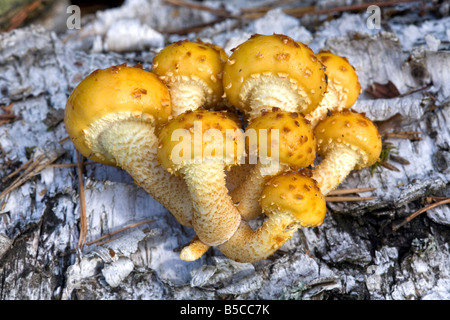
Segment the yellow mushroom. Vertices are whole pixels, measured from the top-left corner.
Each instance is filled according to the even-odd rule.
[[[225,51],[219,46],[199,41],[195,42],[185,40],[173,43],[162,49],[153,59],[152,71],[157,74],[160,78],[168,87],[170,91],[172,101],[173,117],[188,110],[195,110],[201,107],[208,108],[219,103],[222,99],[223,93],[222,79],[223,67],[227,57]]]
[[[321,225],[326,214],[326,206],[325,199],[313,179],[298,173],[290,172],[285,172],[270,179],[262,191],[261,204],[262,209],[267,217],[261,226],[257,229],[253,230],[246,221],[242,221],[239,228],[231,238],[226,242],[218,247],[221,252],[230,259],[240,262],[254,262],[268,257],[280,248],[293,234],[299,227],[312,227]]]
[[[327,89],[322,100],[317,108],[305,116],[311,122],[311,126],[314,128],[320,120],[324,118],[328,112],[335,111],[339,111],[350,108],[356,101],[361,91],[361,87],[358,78],[358,76],[354,68],[345,57],[339,56],[328,51],[321,51],[316,55],[325,67],[326,68],[327,84]]]
[[[123,64],[100,70],[96,70],[80,82],[68,99],[65,111],[65,123],[66,129],[77,150],[86,157],[101,163],[119,167],[127,171],[138,185],[144,189],[171,212],[181,224],[189,226],[192,209],[188,191],[183,180],[170,174],[157,163],[156,154],[158,140],[156,134],[162,124],[168,121],[171,111],[170,96],[167,87],[152,73],[137,67],[130,67]]]
[[[322,158],[322,162],[312,170],[312,178],[316,180],[323,194],[326,195],[340,184],[353,169],[360,169],[372,165],[378,160],[381,152],[382,144],[381,137],[375,124],[363,114],[352,111],[347,108],[340,112],[336,112],[319,122],[314,131],[317,141],[318,148],[317,152]]]
[[[273,107],[292,112],[300,112],[306,115],[317,107],[326,89],[326,81],[322,63],[318,59],[312,50],[304,44],[296,42],[288,36],[276,34],[267,36],[256,34],[235,48],[224,67],[223,84],[227,99],[231,104],[240,109],[251,119],[260,115],[262,110],[270,111]]]
[[[183,176],[190,192],[194,208],[192,220],[192,224],[200,240],[206,245],[217,245],[227,240],[236,231],[241,219],[239,212],[233,204],[227,190],[225,182],[225,169],[239,162],[245,151],[243,140],[243,133],[238,124],[223,112],[198,109],[194,111],[188,111],[179,115],[165,125],[161,131],[159,138],[158,157],[159,161],[169,172]]]
[[[254,118],[246,128],[246,138],[248,142],[248,156],[257,155],[257,161],[253,160],[255,164],[250,170],[246,178],[232,193],[232,198],[244,220],[251,220],[261,214],[261,209],[259,202],[262,190],[267,179],[284,171],[290,169],[297,169],[309,166],[313,163],[316,157],[316,140],[308,121],[300,113],[283,111],[275,108],[270,112],[263,112],[261,116]]]
[[[247,127],[245,135],[248,149],[248,160],[255,156],[254,164],[249,170],[245,180],[240,183],[231,193],[232,199],[242,218],[248,221],[257,217],[262,214],[260,203],[262,191],[268,179],[286,170],[307,167],[314,162],[316,155],[316,141],[309,123],[300,113],[282,111],[274,107],[271,112],[263,112],[261,116],[253,119]],[[191,261],[198,259],[210,248],[197,239],[193,239],[190,243],[182,249],[180,256],[182,260]]]

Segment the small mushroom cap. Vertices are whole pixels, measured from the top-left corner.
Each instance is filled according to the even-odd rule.
[[[361,86],[359,82],[358,76],[354,68],[345,57],[339,56],[328,51],[321,51],[316,55],[326,68],[325,72],[328,79],[328,84],[332,81],[334,83],[344,91],[337,93],[343,103],[343,108],[350,108],[356,101],[361,91]],[[327,90],[332,90],[336,86],[331,85],[328,85]]]
[[[335,112],[318,123],[314,130],[318,146],[318,154],[324,158],[329,148],[332,148],[333,143],[342,143],[348,145],[360,154],[361,162],[356,165],[355,169],[360,169],[374,164],[379,158],[382,147],[381,137],[375,124],[362,113],[358,113],[348,109],[339,112]]]
[[[230,103],[245,112],[249,112],[249,107],[241,102],[239,96],[244,83],[248,79],[255,75],[268,76],[287,77],[300,88],[302,88],[305,95],[304,99],[305,103],[299,111],[307,114],[316,108],[321,100],[326,89],[326,81],[323,66],[314,53],[309,47],[302,43],[297,42],[287,36],[278,34],[270,35],[260,35],[256,34],[249,39],[238,46],[233,52],[225,65],[223,81],[226,96]]]
[[[271,152],[273,144],[276,140],[276,136],[272,136],[272,130],[278,130],[278,140],[279,146],[278,150],[279,162],[290,165],[293,168],[307,167],[313,163],[316,157],[316,151],[317,145],[313,130],[307,120],[300,113],[283,111],[273,107],[273,112],[263,112],[262,115],[252,120],[246,129],[246,136],[248,137],[249,153],[254,147],[251,142],[258,144],[257,150],[259,156],[267,155],[269,157],[273,156]],[[250,130],[254,130],[256,139],[250,134]],[[267,132],[267,139],[263,140],[266,134]],[[259,145],[266,142],[266,145]]]
[[[212,98],[209,103],[215,103],[221,99],[223,94],[222,77],[224,64],[228,57],[224,50],[220,46],[200,41],[194,42],[183,40],[171,44],[164,48],[154,57],[152,71],[156,74],[169,86],[171,82],[177,81],[178,77],[183,77],[202,80],[212,92],[208,96]]]
[[[85,138],[85,133],[94,122],[105,117],[114,118],[117,113],[130,113],[135,120],[152,122],[155,126],[159,126],[168,121],[171,111],[170,95],[167,87],[153,73],[146,71],[139,67],[130,67],[123,64],[103,69],[94,71],[79,83],[68,99],[65,111],[65,125],[68,133],[78,151],[84,156],[98,162],[111,165],[116,165],[103,157],[93,154]]]
[[[311,227],[321,225],[325,216],[327,211],[325,198],[314,180],[304,175],[294,172],[286,172],[272,178],[267,182],[265,187],[262,192],[261,199],[261,206],[264,213],[268,215],[275,214],[281,212],[292,214],[294,220],[298,222],[302,227]]]
[[[175,173],[185,165],[195,163],[199,163],[212,161],[215,163],[223,163],[225,167],[235,164],[240,161],[245,154],[244,135],[242,130],[236,122],[223,111],[210,111],[202,109],[192,111],[188,111],[177,116],[166,124],[162,129],[159,136],[158,157],[159,162],[172,173]]]

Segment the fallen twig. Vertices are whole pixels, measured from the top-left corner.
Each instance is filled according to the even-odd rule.
[[[422,138],[418,136],[419,134],[420,136],[421,132],[413,131],[398,131],[396,132],[390,132],[384,133],[382,134],[383,138],[387,139],[390,138],[409,139],[409,140],[414,141],[421,140]]]
[[[366,188],[356,188],[344,189],[340,189],[334,190],[328,193],[328,195],[338,195],[355,193],[359,193],[373,191],[377,189],[372,187],[368,187]]]
[[[444,198],[444,199],[438,202],[430,204],[431,205],[426,206],[423,208],[418,210],[409,216],[407,217],[402,221],[393,225],[391,230],[395,231],[397,230],[408,223],[413,219],[422,213],[427,211],[428,210],[436,207],[441,205],[450,203],[450,198]]]
[[[366,197],[348,196],[334,196],[328,197],[329,196],[325,197],[326,202],[349,202],[364,201],[368,201],[376,199],[376,197]]]
[[[86,216],[85,195],[84,191],[83,172],[83,165],[84,159],[77,150],[77,164],[78,182],[79,188],[80,210],[80,232],[78,244],[78,249],[81,251],[85,245],[87,232],[87,220]]]
[[[177,0],[165,0],[164,2],[171,5],[176,6],[185,7],[209,12],[219,16],[228,17],[233,17],[227,10],[223,9],[218,9],[214,8],[204,5],[196,3]]]
[[[134,228],[143,224],[150,223],[155,221],[154,219],[150,219],[148,220],[142,221],[125,227],[121,229],[111,233],[109,233],[98,238],[94,240],[87,243],[85,244],[89,246],[95,243],[98,243],[96,244],[100,245],[113,240],[113,239],[101,242],[100,244],[97,242],[99,242],[107,238],[109,238],[117,234],[132,228]]]
[[[76,167],[79,165],[76,163],[65,163],[61,164],[49,164],[48,167]],[[83,166],[91,165],[96,164],[100,164],[97,162],[83,162]]]
[[[314,6],[295,8],[287,8],[283,9],[283,13],[296,17],[301,17],[307,15],[318,15],[345,12],[366,10],[369,6],[374,5],[381,7],[393,6],[397,4],[405,3],[422,2],[419,0],[397,0],[395,1],[377,1],[359,4],[350,5],[331,8],[318,10]],[[264,15],[273,8],[273,5],[269,6],[252,8],[242,8],[240,14],[234,15],[224,9],[218,9],[196,3],[178,0],[165,0],[166,3],[171,5],[206,11],[225,18],[242,19],[257,19]],[[277,3],[273,4],[277,6]]]
[[[185,35],[191,33],[199,32],[205,28],[211,26],[212,26],[225,20],[227,18],[222,17],[209,22],[192,26],[174,30],[165,31],[165,33],[170,34]]]
[[[20,176],[15,180],[4,190],[0,194],[0,201],[8,194],[15,189],[21,186],[31,178],[40,172],[44,169],[48,167],[48,165],[52,163],[60,157],[63,153],[57,152],[56,153],[52,153],[50,157],[48,157],[48,154],[42,154],[36,157],[36,159],[28,161],[18,169],[6,177],[1,181],[3,182],[12,177],[16,175],[21,171],[24,170]]]
[[[13,104],[11,103],[10,105],[6,106],[1,106],[2,111],[6,113],[0,115],[0,125],[1,125],[14,122],[21,119],[21,116],[15,115],[12,110]]]

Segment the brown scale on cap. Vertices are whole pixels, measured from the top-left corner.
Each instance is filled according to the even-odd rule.
[[[187,110],[194,110],[200,107],[208,108],[216,105],[222,101],[223,91],[222,80],[224,64],[228,57],[225,52],[220,46],[211,44],[197,40],[196,42],[184,40],[179,41],[167,46],[158,53],[153,60],[153,64],[152,69],[168,87],[171,92],[173,113],[174,116],[182,113]]]
[[[373,164],[378,160],[381,152],[382,144],[381,137],[375,124],[363,114],[347,109],[340,112],[334,112],[319,122],[314,131],[317,141],[318,149],[318,153],[322,158],[321,163],[312,170],[312,176],[318,183],[323,194],[326,195],[338,186],[353,169],[358,170]]]
[[[68,99],[65,111],[65,123],[66,129],[76,148],[82,155],[100,163],[120,167],[129,173],[137,184],[168,209],[181,224],[189,226],[191,217],[192,207],[188,190],[183,180],[170,174],[162,167],[158,163],[156,158],[157,140],[156,134],[162,125],[169,120],[171,112],[170,96],[167,87],[152,73],[137,67],[128,67],[123,64],[93,72],[79,83]]]

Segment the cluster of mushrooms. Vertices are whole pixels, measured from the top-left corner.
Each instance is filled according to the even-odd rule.
[[[320,226],[327,212],[325,196],[339,185],[351,171],[372,165],[378,160],[381,150],[381,138],[374,123],[363,114],[350,110],[361,90],[357,75],[347,59],[328,52],[315,53],[307,46],[284,35],[268,35],[254,35],[234,49],[229,57],[219,46],[199,41],[180,41],[167,46],[154,57],[151,71],[144,70],[141,65],[133,66],[119,65],[92,72],[74,89],[67,102],[65,117],[66,130],[78,151],[84,156],[98,162],[119,167],[127,171],[137,184],[169,210],[180,224],[193,228],[197,235],[181,250],[180,259],[194,262],[213,245],[227,257],[239,262],[254,262],[268,257],[281,247],[298,228]],[[263,152],[256,153],[255,161],[249,163],[250,149]],[[259,217],[261,222],[257,228],[251,226],[250,222]],[[190,148],[180,148],[181,141]],[[250,140],[250,129],[256,138]],[[264,131],[265,140],[257,134]]]

